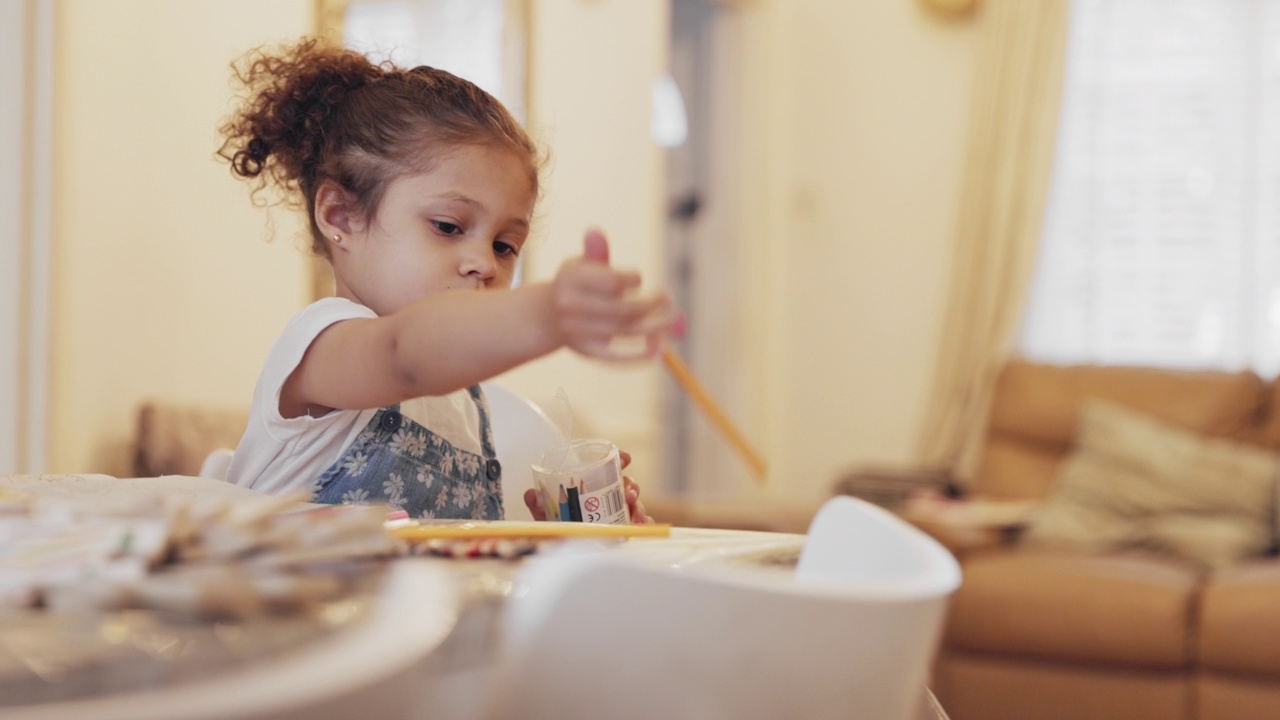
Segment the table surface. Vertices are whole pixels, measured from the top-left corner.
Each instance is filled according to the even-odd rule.
[[[414,564],[428,571],[453,577],[459,590],[446,601],[455,603],[453,624],[436,636],[437,626],[422,627],[423,637],[438,643],[425,660],[430,676],[438,678],[441,697],[448,693],[449,701],[433,705],[433,718],[473,718],[482,701],[484,678],[499,649],[501,626],[498,620],[520,563],[496,559],[462,560],[416,556],[395,562]],[[790,574],[805,540],[802,535],[747,531],[674,528],[671,538],[632,538],[611,551],[640,557],[677,567],[745,563]],[[93,497],[107,503],[122,499],[131,502],[149,495],[185,495],[197,500],[233,498],[257,493],[216,480],[176,476],[119,480],[101,475],[50,475],[42,476],[0,476],[0,488],[9,487],[51,496]],[[946,715],[928,692],[921,720],[946,720]],[[29,716],[24,710],[37,711],[35,706],[5,708],[0,701],[0,720]]]

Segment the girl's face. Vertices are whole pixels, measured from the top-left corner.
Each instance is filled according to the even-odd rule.
[[[373,220],[355,228],[352,238],[333,250],[338,295],[364,304],[382,317],[430,294],[454,289],[473,290],[510,287],[518,257],[528,236],[536,192],[526,162],[513,151],[498,146],[460,146],[439,157],[429,171],[391,180]]]

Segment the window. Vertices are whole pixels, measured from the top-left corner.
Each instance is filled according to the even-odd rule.
[[[1067,363],[1087,362],[1185,367],[1252,368],[1267,376],[1280,372],[1280,3],[1269,0],[1077,0],[1073,3],[1060,131],[1038,265],[1033,278],[1021,340],[1022,352],[1036,360]]]
[[[344,41],[348,46],[366,53],[372,60],[391,60],[402,66],[427,65],[443,69],[473,82],[499,99],[521,122],[525,122],[525,61],[527,10],[525,0],[351,0],[343,13]]]

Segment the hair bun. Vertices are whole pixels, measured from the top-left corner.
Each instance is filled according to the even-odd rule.
[[[308,186],[313,178],[315,166],[323,158],[327,126],[348,96],[383,75],[383,70],[357,52],[325,44],[311,37],[273,54],[259,48],[248,53],[232,67],[236,78],[248,95],[244,105],[219,128],[225,139],[217,154],[229,162],[234,174],[248,179],[265,175],[286,191]]]

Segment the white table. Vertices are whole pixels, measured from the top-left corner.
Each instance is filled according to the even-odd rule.
[[[493,559],[461,560],[423,557],[398,560],[388,587],[376,600],[382,610],[328,638],[272,659],[268,672],[250,662],[203,679],[112,698],[96,696],[91,705],[43,704],[5,707],[0,698],[0,720],[41,720],[68,716],[68,707],[96,720],[161,718],[294,717],[341,717],[357,709],[362,717],[390,716],[410,698],[431,697],[429,717],[441,720],[475,718],[484,698],[486,675],[501,642],[501,612],[520,563]],[[612,550],[680,567],[746,562],[788,572],[805,541],[802,535],[742,531],[675,528],[670,538],[632,539]],[[251,496],[256,493],[215,480],[177,476],[121,480],[98,475],[0,477],[0,485],[46,495],[93,499],[106,504],[181,493],[198,501]],[[340,658],[375,657],[385,681],[375,692],[351,693],[345,687]],[[945,720],[945,714],[929,694],[922,720]],[[309,697],[310,707],[299,707],[297,697]],[[384,704],[385,714],[370,703]],[[408,687],[413,695],[397,695]]]

